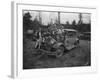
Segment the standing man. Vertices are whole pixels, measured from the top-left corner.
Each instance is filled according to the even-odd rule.
[[[40,27],[38,34],[39,38],[39,40],[38,38],[35,45],[35,49],[36,48],[40,49],[42,41],[41,29]]]

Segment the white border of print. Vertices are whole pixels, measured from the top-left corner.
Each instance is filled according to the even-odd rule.
[[[16,78],[20,77],[18,78],[29,77],[39,77],[43,76],[41,77],[50,76],[56,76],[69,74],[76,73],[85,73],[96,72],[96,52],[97,54],[95,47],[96,46],[95,41],[96,23],[96,8],[92,8],[80,7],[62,6],[48,5],[41,5],[20,3],[13,2],[12,5],[12,57],[11,55],[12,59],[11,77]],[[91,39],[91,66],[85,67],[87,66],[83,67],[76,67],[57,68],[41,69],[35,69],[23,70],[23,23],[22,18],[23,20],[22,16],[23,18],[22,14],[22,10],[39,10],[54,11],[71,12],[78,12],[87,13],[91,13],[91,34],[92,32]]]

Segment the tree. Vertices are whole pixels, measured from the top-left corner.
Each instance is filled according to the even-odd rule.
[[[78,25],[79,25],[83,24],[82,17],[83,19],[82,14],[83,13],[79,13],[79,18]]]
[[[41,26],[40,22],[38,21],[37,16],[32,22],[32,29],[34,30],[38,30]]]
[[[29,13],[25,13],[23,17],[23,27],[24,31],[25,31],[33,26],[31,26],[32,24],[32,22],[30,13],[28,12]]]
[[[73,20],[72,25],[72,27],[73,29],[77,29],[77,25],[75,20]]]
[[[67,21],[66,24],[67,25],[69,26],[69,24],[70,26],[69,21]]]
[[[75,26],[76,25],[76,21],[74,20],[73,19],[72,25]]]

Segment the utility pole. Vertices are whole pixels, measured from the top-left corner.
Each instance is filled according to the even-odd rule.
[[[42,24],[42,20],[41,13],[39,10],[39,23]]]
[[[42,23],[41,12],[39,10],[39,25],[40,23],[39,27],[39,31],[38,36],[39,34],[39,39],[37,41],[38,47],[40,50],[42,39],[41,29],[40,25],[42,25]]]
[[[60,12],[58,12],[58,24],[60,24]]]

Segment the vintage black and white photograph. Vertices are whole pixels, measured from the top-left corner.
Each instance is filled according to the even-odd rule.
[[[23,69],[27,70],[28,69],[35,69],[50,68],[54,68],[71,67],[78,67],[87,66],[91,66],[91,13],[73,12],[52,11],[34,10],[23,10],[23,18],[22,16],[23,24]]]

